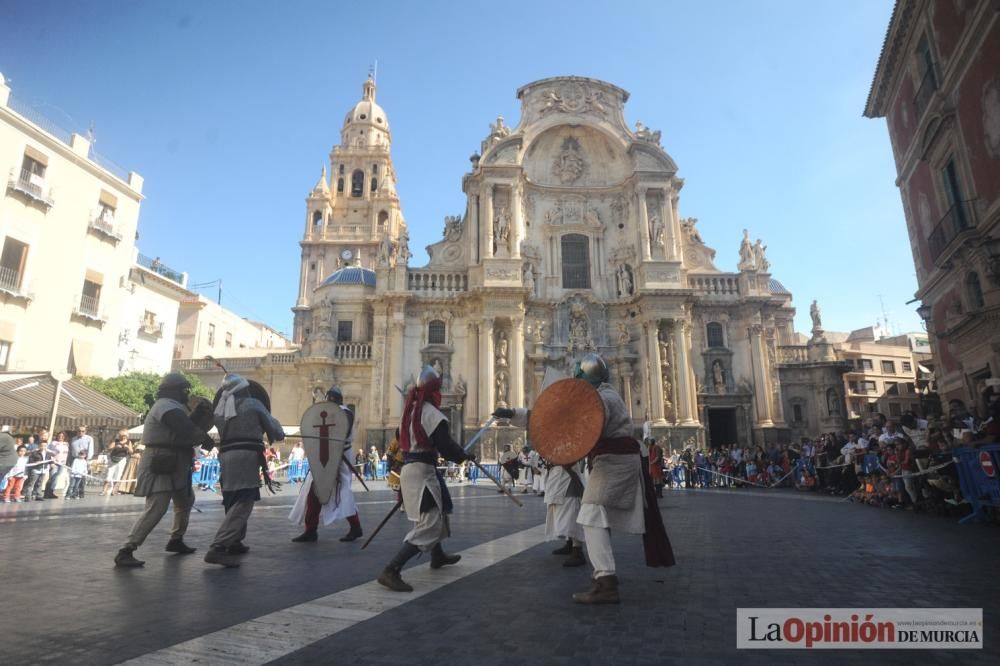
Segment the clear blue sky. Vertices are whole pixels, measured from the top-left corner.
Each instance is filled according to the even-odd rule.
[[[415,267],[427,262],[422,247],[440,239],[444,215],[460,214],[464,205],[459,181],[497,113],[515,125],[520,110],[514,91],[526,82],[561,74],[605,79],[631,92],[625,117],[662,130],[662,141],[686,182],[680,199],[681,215],[698,217],[701,236],[716,250],[719,269],[735,270],[743,227],[766,242],[773,273],[795,296],[797,330],[809,331],[808,305],[817,298],[827,330],[847,330],[873,324],[881,316],[880,293],[895,332],[920,330],[911,300],[916,282],[885,122],[861,117],[892,7],[891,0],[647,2],[304,2],[78,2],[71,0],[5,0],[0,25],[0,72],[10,79],[14,94],[71,130],[95,125],[98,151],[145,177],[139,248],[199,282],[223,279],[223,305],[289,332],[298,279],[305,199],[337,139],[344,115],[359,98],[370,63],[378,59],[378,100],[388,113],[403,211],[410,227]]]

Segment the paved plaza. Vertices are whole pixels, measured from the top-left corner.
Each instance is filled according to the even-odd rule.
[[[240,569],[228,570],[205,564],[201,557],[223,515],[218,496],[201,490],[186,541],[200,550],[187,558],[164,553],[169,515],[136,554],[148,563],[140,570],[115,570],[111,560],[137,515],[142,501],[131,496],[0,505],[0,533],[6,631],[0,649],[0,663],[147,664],[301,663],[348,664],[455,663],[467,664],[796,663],[997,663],[996,620],[1000,611],[1000,576],[995,572],[1000,533],[995,527],[956,525],[954,520],[855,505],[836,499],[783,491],[668,491],[660,502],[679,564],[670,570],[645,568],[639,537],[615,538],[622,598],[621,606],[582,607],[571,604],[570,594],[588,587],[588,568],[562,569],[551,544],[542,542],[543,499],[519,494],[525,506],[519,510],[487,484],[452,486],[456,504],[448,550],[465,555],[458,565],[430,572],[426,558],[416,560],[402,573],[416,588],[413,594],[389,593],[373,581],[397,548],[410,523],[395,516],[368,548],[338,542],[347,523],[321,529],[318,544],[290,544],[299,529],[286,521],[295,490],[262,500],[253,514],[246,543],[252,547]],[[737,607],[983,607],[986,650],[939,652],[736,651],[734,626]],[[393,505],[393,494],[378,483],[371,493],[358,492],[363,528],[370,531]]]

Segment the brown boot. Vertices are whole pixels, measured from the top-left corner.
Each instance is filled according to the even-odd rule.
[[[413,588],[401,578],[400,570],[387,566],[378,577],[377,582],[393,591],[402,592],[412,592]]]
[[[592,605],[601,604],[616,604],[620,603],[618,591],[618,580],[616,576],[612,575],[608,576],[603,576],[594,580],[592,588],[588,592],[577,593],[573,594],[573,599],[576,603]]]
[[[563,563],[563,567],[576,567],[586,565],[586,560],[583,555],[581,546],[573,546],[568,558]]]
[[[236,556],[230,555],[225,548],[218,549],[212,548],[205,554],[204,561],[207,563],[220,565],[226,568],[238,568],[240,564]]]

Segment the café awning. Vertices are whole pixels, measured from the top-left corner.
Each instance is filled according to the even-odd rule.
[[[91,428],[127,428],[140,422],[140,415],[127,407],[74,379],[58,380],[50,372],[0,372],[0,425],[7,424],[14,430],[33,428],[53,428],[57,430],[71,430],[80,425],[85,425]],[[57,401],[55,396],[58,387],[59,393]],[[53,406],[56,412],[53,421]]]

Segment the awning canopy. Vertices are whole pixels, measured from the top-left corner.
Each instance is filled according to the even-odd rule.
[[[8,424],[15,430],[35,427],[46,428],[50,427],[55,394],[59,381],[47,372],[0,372],[0,425]],[[81,424],[92,428],[126,428],[140,422],[140,415],[127,407],[74,379],[68,379],[62,382],[54,428],[58,430],[70,430]]]

